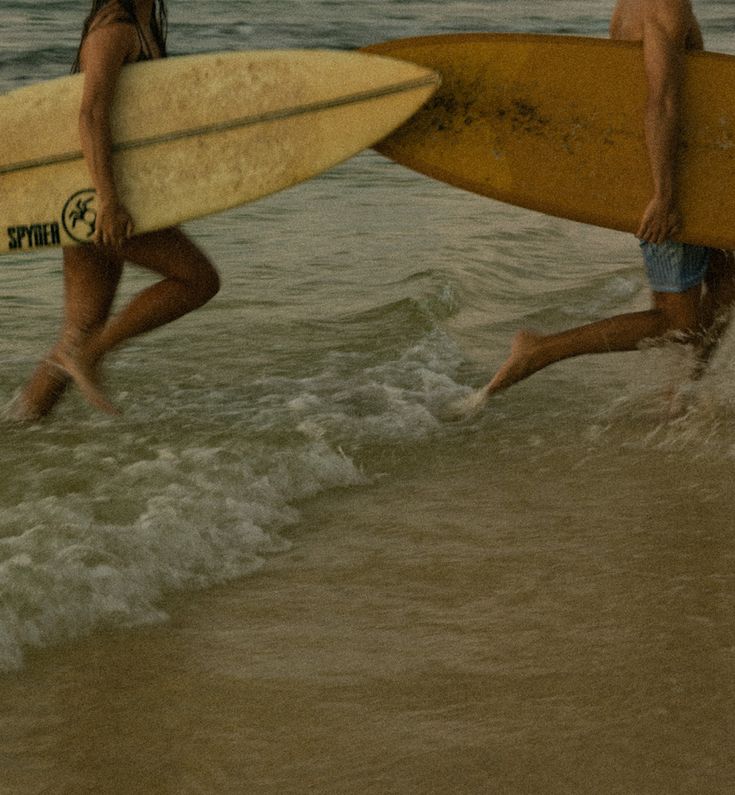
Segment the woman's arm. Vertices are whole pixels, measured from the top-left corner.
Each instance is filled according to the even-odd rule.
[[[110,112],[117,82],[121,69],[135,54],[138,45],[134,30],[129,24],[112,23],[93,29],[86,38],[82,53],[82,64],[84,75],[84,86],[79,118],[79,129],[82,149],[97,195],[98,204],[95,242],[99,244],[118,246],[133,233],[132,221],[127,211],[120,203],[115,182],[112,159],[112,140],[110,124]]]

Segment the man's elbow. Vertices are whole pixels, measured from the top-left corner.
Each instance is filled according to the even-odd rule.
[[[681,100],[680,93],[674,85],[649,89],[647,100],[647,109],[649,113],[654,113],[664,118],[674,119],[678,118],[681,104]]]

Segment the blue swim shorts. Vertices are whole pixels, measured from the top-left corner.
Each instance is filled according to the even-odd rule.
[[[640,244],[651,289],[656,292],[675,293],[682,293],[701,283],[705,277],[712,253],[717,250],[708,247],[670,241],[660,244],[654,244],[641,240]]]

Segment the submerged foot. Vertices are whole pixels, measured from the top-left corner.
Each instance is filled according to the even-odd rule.
[[[442,412],[442,418],[447,421],[454,422],[471,419],[483,411],[487,402],[487,396],[484,388],[473,391],[468,395],[449,404]]]
[[[511,352],[508,358],[485,387],[484,392],[489,396],[505,389],[533,374],[539,367],[534,364],[534,355],[543,336],[533,332],[522,330],[516,334],[511,344]]]
[[[36,422],[42,418],[43,413],[30,405],[26,400],[20,391],[13,396],[9,402],[0,409],[0,419],[11,422],[18,423],[31,423]]]
[[[23,423],[37,422],[50,413],[63,394],[70,379],[66,372],[49,359],[44,359],[40,364],[27,384],[13,396],[12,400],[0,410],[0,415],[3,419]]]
[[[62,347],[56,351],[51,362],[59,368],[73,380],[88,403],[95,408],[103,412],[113,415],[120,415],[121,413],[109,400],[105,394],[99,382],[96,367],[83,361],[74,347]]]
[[[511,344],[511,352],[509,357],[485,387],[475,391],[466,397],[452,404],[447,411],[447,418],[456,420],[461,419],[468,419],[480,413],[485,407],[490,397],[494,394],[505,389],[536,372],[540,367],[534,363],[534,355],[543,336],[529,331],[521,330],[516,335]]]

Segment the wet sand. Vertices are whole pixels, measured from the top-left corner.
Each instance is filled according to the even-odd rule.
[[[618,535],[591,514],[587,538],[565,525],[563,491],[571,482],[551,476],[533,486],[512,512],[502,474],[469,469],[458,460],[431,458],[415,465],[403,481],[325,495],[303,506],[303,520],[291,533],[294,545],[252,577],[230,585],[168,600],[169,624],[97,635],[31,656],[24,671],[0,679],[3,793],[418,792],[619,793],[730,792],[735,782],[730,743],[734,727],[732,597],[723,589],[724,565],[733,548],[728,533],[698,522],[696,505],[688,516],[676,505],[681,530],[665,551],[658,531],[645,532],[646,505],[631,502]],[[603,484],[591,481],[579,491],[575,508],[612,508]],[[478,445],[469,458],[478,464],[482,453]],[[555,501],[549,490],[556,481],[561,488]]]

